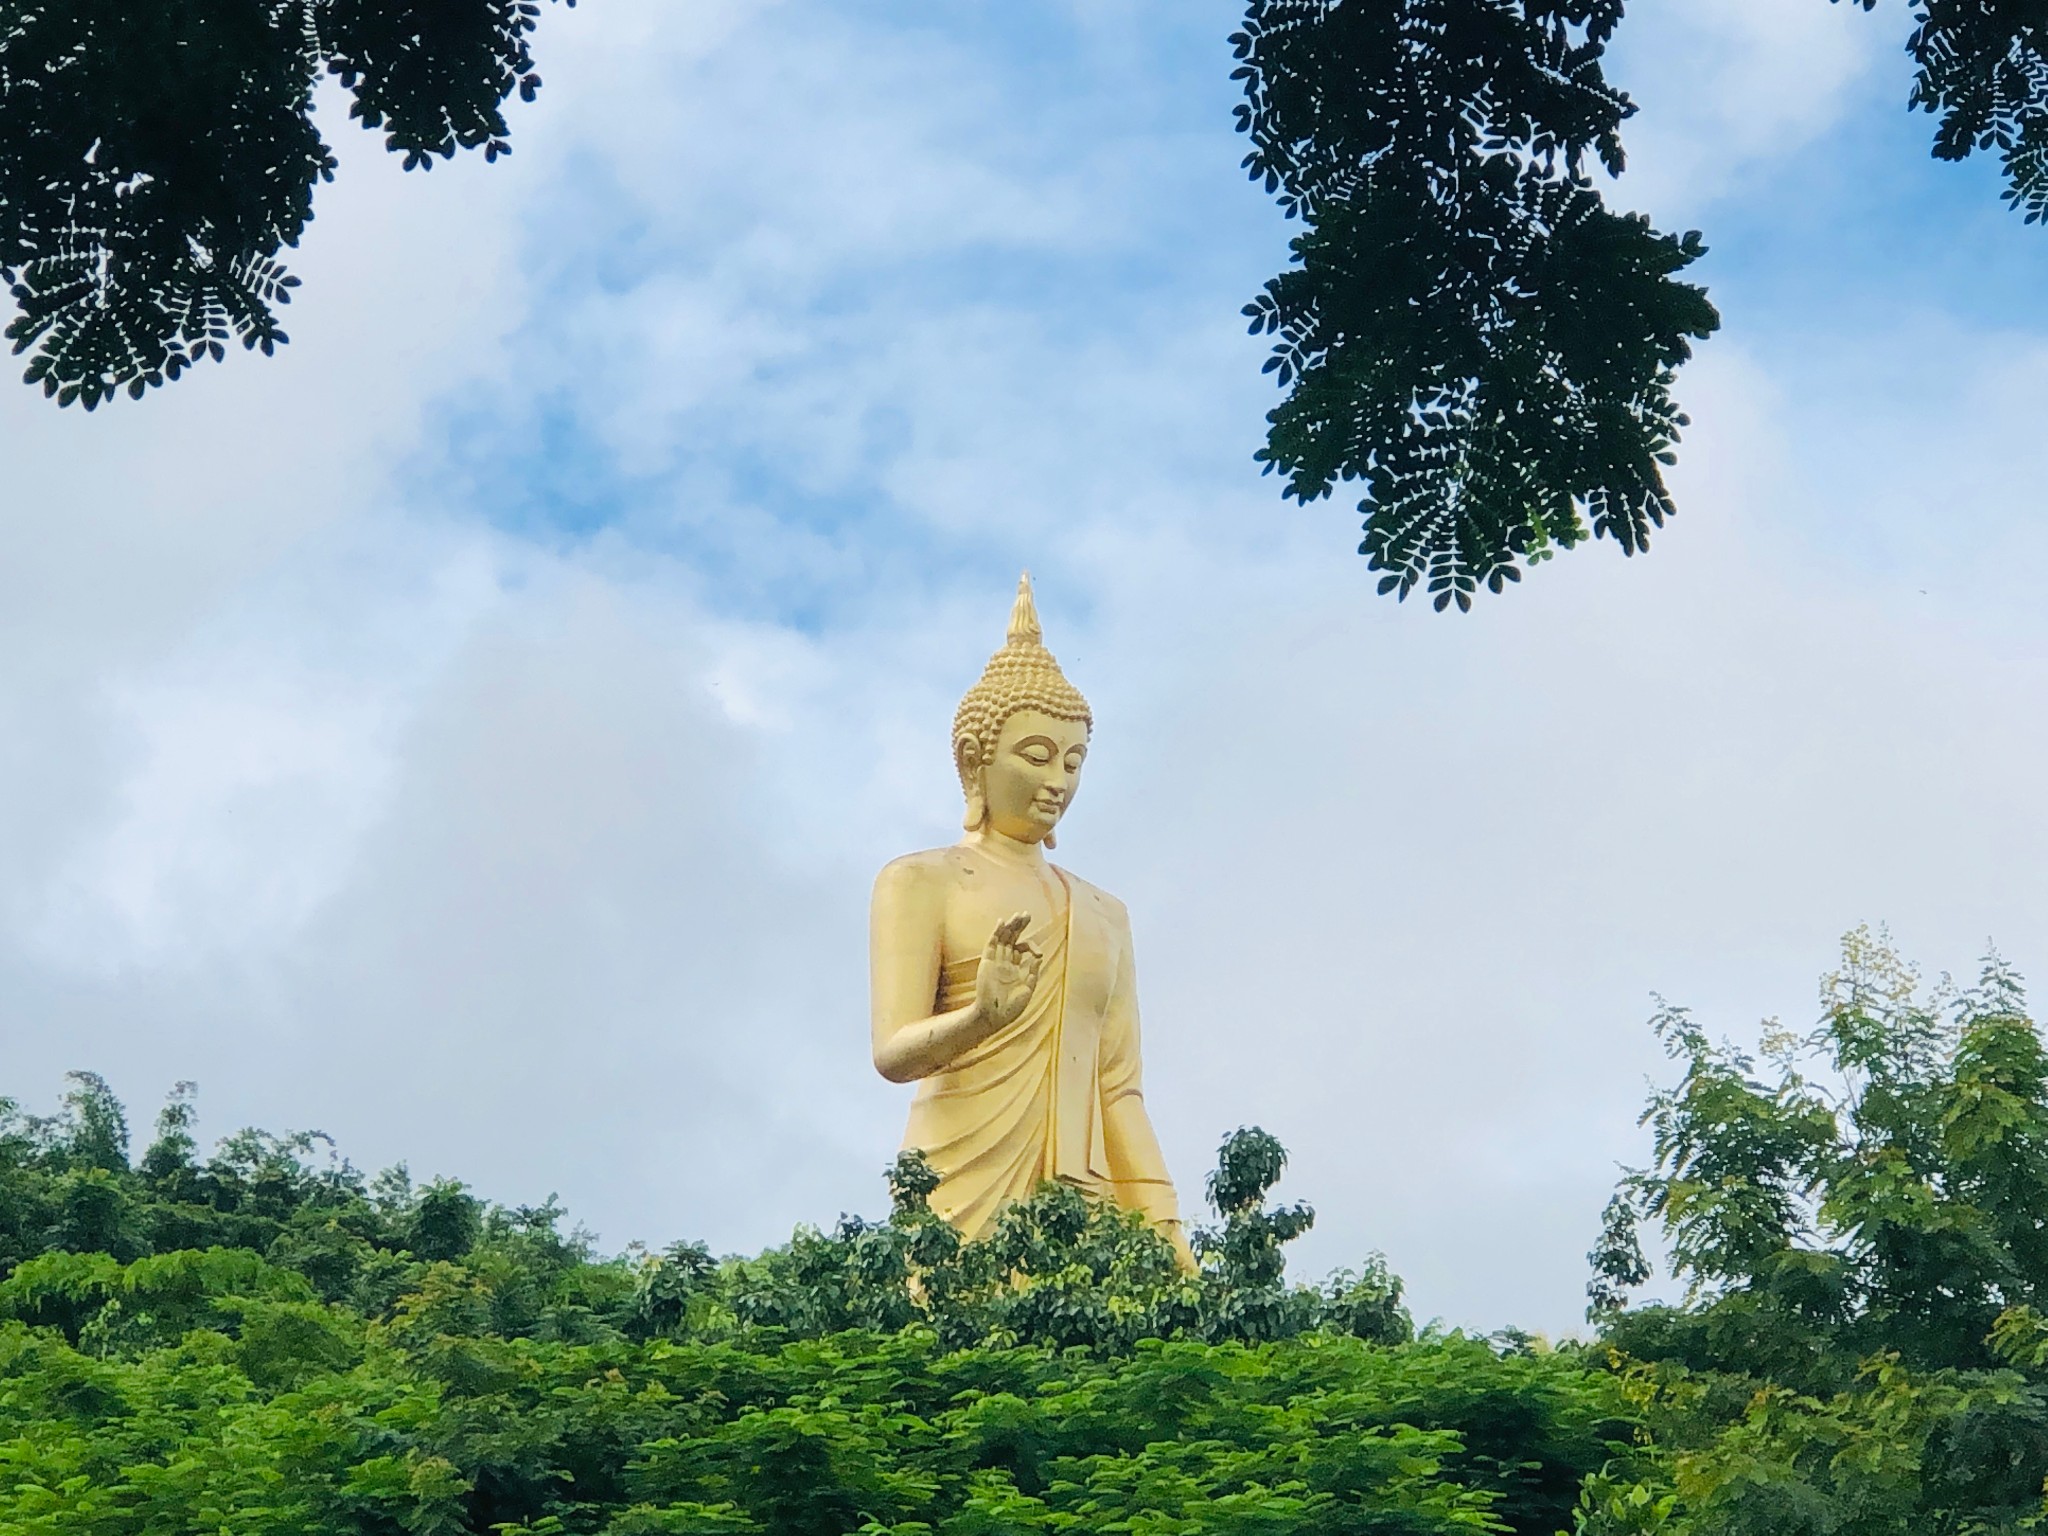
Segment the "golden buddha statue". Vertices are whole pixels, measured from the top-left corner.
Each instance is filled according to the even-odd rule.
[[[953,724],[953,754],[966,801],[965,836],[956,845],[907,855],[888,864],[877,878],[871,906],[872,1044],[876,1067],[889,1081],[918,1083],[903,1145],[923,1151],[940,1178],[932,1208],[970,1238],[985,1232],[1001,1209],[1053,1178],[1145,1215],[1191,1264],[1174,1190],[1142,1098],[1137,1000],[1128,914],[1120,901],[1046,860],[1056,826],[1074,798],[1092,730],[1091,709],[1045,648],[1027,574],[1021,581],[1005,643],[961,702]]]

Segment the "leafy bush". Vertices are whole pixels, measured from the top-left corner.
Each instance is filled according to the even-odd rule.
[[[1824,981],[1822,1018],[1809,1033],[1768,1030],[1761,1060],[1711,1039],[1682,1010],[1665,1008],[1654,1022],[1684,1075],[1648,1105],[1657,1162],[1623,1180],[1594,1253],[1593,1312],[1661,1446],[1651,1476],[1589,1488],[1584,1529],[1597,1533],[1663,1529],[1731,1536],[2022,1531],[2041,1527],[2048,1466],[2048,1356],[2039,1319],[2048,1287],[2048,1061],[2016,975],[1994,954],[1970,989],[1943,982],[1928,992],[1882,938],[1860,929],[1845,941],[1843,966]],[[1636,1227],[1654,1221],[1687,1292],[1683,1304],[1628,1308],[1628,1292],[1649,1278]]]
[[[100,1080],[81,1074],[53,1117],[0,1106],[0,1531],[38,1536],[139,1536],[196,1530],[324,1536],[990,1535],[1039,1531],[1727,1536],[1993,1536],[2048,1524],[2048,1061],[2015,976],[1994,958],[1975,986],[1926,989],[1877,937],[1857,932],[1810,1032],[1769,1031],[1760,1059],[1716,1042],[1679,1009],[1655,1019],[1681,1073],[1647,1108],[1656,1158],[1623,1179],[1592,1256],[1594,1344],[1553,1347],[1510,1329],[1487,1341],[1414,1329],[1382,1261],[1308,1287],[1285,1278],[1285,1250],[1313,1213],[1271,1200],[1286,1154],[1256,1129],[1226,1137],[1207,1189],[1217,1221],[1194,1236],[1195,1272],[1135,1217],[1049,1184],[969,1243],[931,1213],[932,1170],[911,1156],[890,1170],[891,1208],[749,1257],[715,1258],[701,1243],[602,1257],[555,1206],[490,1207],[451,1181],[415,1184],[402,1167],[367,1180],[316,1137],[240,1133],[202,1161],[182,1088],[132,1165],[125,1113]],[[1650,1275],[1645,1222],[1686,1290],[1675,1303],[1631,1304]]]
[[[1316,1288],[1286,1283],[1282,1247],[1311,1223],[1307,1207],[1268,1205],[1286,1154],[1258,1130],[1226,1138],[1210,1188],[1220,1223],[1197,1236],[1196,1274],[1142,1221],[1054,1184],[1012,1209],[985,1240],[966,1242],[929,1211],[932,1171],[914,1156],[891,1169],[892,1212],[880,1222],[850,1218],[755,1257],[717,1260],[699,1243],[606,1260],[561,1228],[558,1208],[491,1209],[449,1182],[416,1187],[402,1169],[367,1181],[313,1137],[236,1136],[199,1162],[188,1089],[175,1094],[152,1145],[130,1169],[122,1110],[99,1079],[80,1075],[56,1117],[0,1116],[8,1247],[0,1293],[0,1530],[80,1536],[195,1530],[376,1533],[983,1532],[1114,1528],[1401,1532],[1556,1531],[1587,1477],[1628,1451],[1632,1413],[1616,1378],[1577,1354],[1497,1350],[1461,1336],[1414,1339],[1397,1281],[1378,1260]],[[80,1187],[92,1190],[90,1223],[77,1219]]]

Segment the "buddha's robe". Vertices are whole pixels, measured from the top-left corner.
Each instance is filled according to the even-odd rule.
[[[1025,936],[1043,957],[1038,981],[1026,1011],[1008,1027],[919,1083],[903,1145],[923,1151],[942,1180],[931,1201],[934,1210],[969,1237],[984,1234],[1003,1207],[1027,1196],[1045,1179],[1062,1180],[1146,1215],[1181,1244],[1176,1197],[1142,1102],[1138,1011],[1129,921],[1120,901],[1057,868],[1066,910]],[[944,965],[934,1012],[947,1012],[973,1001],[980,955]]]

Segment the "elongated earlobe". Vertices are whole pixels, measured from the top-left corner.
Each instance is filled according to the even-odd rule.
[[[1049,829],[1042,841],[1042,846],[1047,850],[1053,850],[1056,846],[1056,839],[1054,831]]]
[[[981,745],[972,735],[956,738],[955,749],[956,764],[959,768],[966,800],[962,826],[968,833],[982,830],[988,819]]]

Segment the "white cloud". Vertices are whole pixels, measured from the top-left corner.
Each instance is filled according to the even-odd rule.
[[[125,745],[129,770],[95,827],[78,838],[39,896],[40,912],[23,926],[37,948],[78,969],[146,964],[176,970],[289,940],[348,877],[359,843],[386,807],[396,766],[394,738],[460,635],[498,595],[484,551],[417,534],[396,541],[428,570],[398,567],[388,543],[398,530],[375,520],[355,533],[377,552],[363,560],[333,538],[317,539],[197,628],[167,656],[111,671],[98,694],[77,701]]]
[[[1856,4],[1798,0],[1637,0],[1619,32],[1609,60],[1609,75],[1634,97],[1640,111],[1623,129],[1630,166],[1615,195],[1620,202],[1680,228],[1708,205],[1770,181],[1774,165],[1825,135],[1858,105],[1894,86],[1878,79],[1877,63],[1903,43],[1895,6],[1869,16]],[[1903,111],[1903,86],[1896,86],[1890,108]]]

